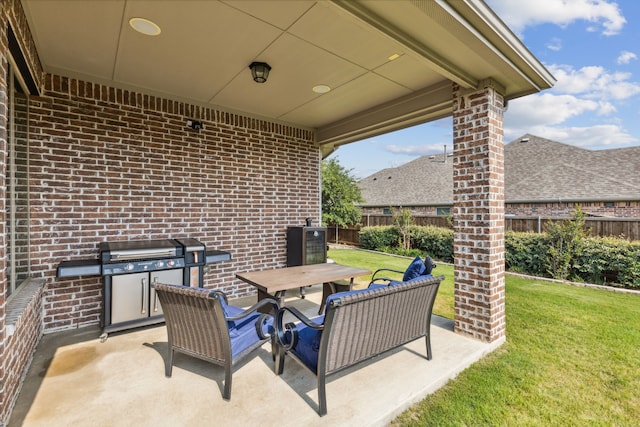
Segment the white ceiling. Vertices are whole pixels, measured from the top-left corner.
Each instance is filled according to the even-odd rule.
[[[424,1],[382,0],[369,1],[161,0],[22,0],[44,71],[227,110],[246,113],[317,130],[319,142],[327,152],[335,145],[443,117],[451,113],[451,80],[471,89],[481,80],[490,77],[505,87],[507,98],[520,96],[552,86],[553,78],[481,0]],[[157,23],[163,32],[157,36],[145,36],[133,30],[128,23],[132,17],[142,17]],[[253,83],[248,66],[253,61],[267,62],[273,68],[265,84]],[[333,90],[324,94],[313,93],[312,87],[319,84],[329,85]],[[393,53],[400,55],[398,59],[388,60]]]

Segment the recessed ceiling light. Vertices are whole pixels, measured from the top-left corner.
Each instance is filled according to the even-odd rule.
[[[312,88],[312,89],[315,93],[319,93],[321,94],[329,92],[332,89],[327,85],[317,85]]]
[[[400,54],[396,53],[395,53],[387,58],[389,59],[387,60],[392,61],[400,57]]]
[[[159,26],[153,22],[147,19],[143,18],[136,18],[138,17],[129,19],[129,23],[132,28],[140,33],[151,36],[155,36],[160,34],[161,30]]]

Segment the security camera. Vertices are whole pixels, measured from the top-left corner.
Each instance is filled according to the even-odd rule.
[[[202,122],[191,119],[187,120],[187,126],[193,129],[194,130],[198,131],[204,128],[203,124]]]

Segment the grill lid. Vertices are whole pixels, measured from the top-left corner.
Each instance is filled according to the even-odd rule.
[[[171,239],[164,239],[162,240],[120,241],[114,242],[103,242],[99,244],[101,262],[105,263],[137,259],[142,260],[156,258],[169,258],[183,255],[182,250],[182,245]]]

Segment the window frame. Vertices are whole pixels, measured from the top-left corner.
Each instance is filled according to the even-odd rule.
[[[6,142],[7,146],[6,171],[5,181],[7,182],[5,203],[6,223],[5,237],[7,244],[7,258],[6,271],[7,287],[6,292],[8,296],[7,301],[11,300],[17,293],[22,284],[27,283],[31,275],[30,230],[30,223],[29,152],[28,148],[30,135],[29,126],[29,99],[30,93],[27,85],[13,56],[8,52],[8,60],[6,78],[7,104],[6,133],[7,137]],[[24,94],[26,100],[24,110],[24,136],[18,136],[16,93]],[[24,174],[23,180],[25,189],[24,200],[26,200],[25,209],[25,216],[19,218],[17,209],[18,199],[18,176],[20,172]],[[21,138],[24,138],[25,148],[25,159],[23,170],[19,170],[17,163],[17,147]],[[21,259],[23,268],[17,268],[18,245],[22,246],[25,258]],[[19,239],[17,235],[21,233],[27,241]]]

